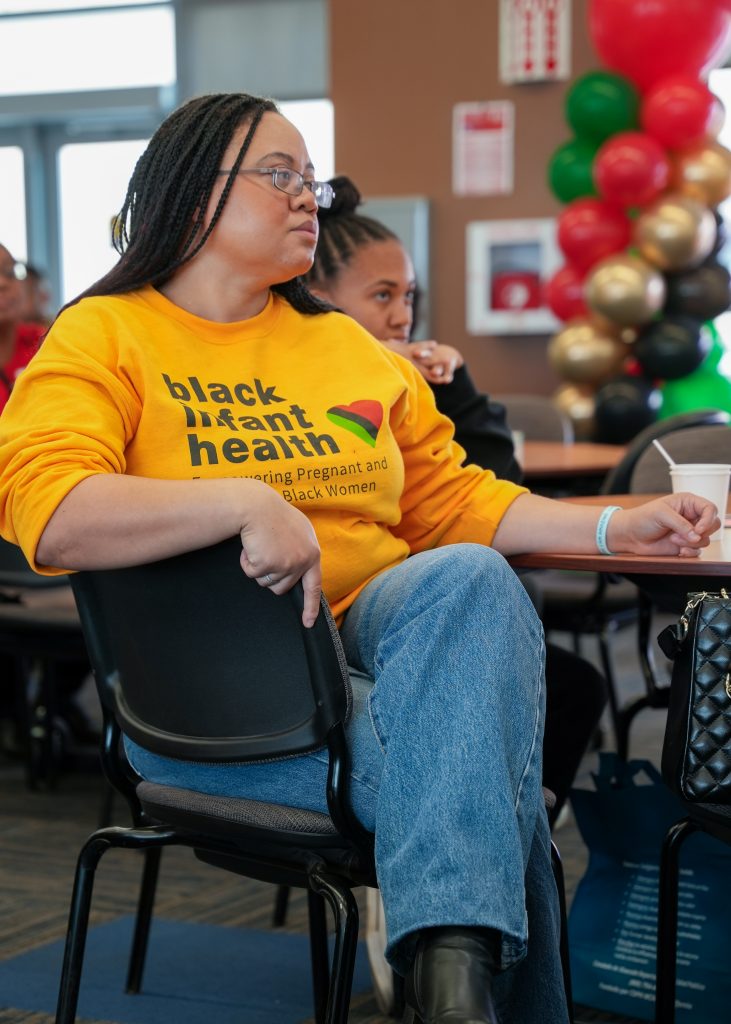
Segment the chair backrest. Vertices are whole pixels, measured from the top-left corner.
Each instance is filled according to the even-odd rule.
[[[665,434],[662,439],[663,446],[676,463],[720,463],[731,464],[731,426],[723,424],[688,427]],[[633,470],[630,481],[630,491],[637,493],[665,493],[672,489],[668,464],[653,445],[641,454]]]
[[[306,629],[301,622],[303,595],[301,585],[280,597],[245,576],[240,566],[241,540],[234,538],[220,544],[138,567],[80,572],[70,577],[102,703],[113,712],[123,731],[145,748],[167,756],[206,761],[249,760],[292,754],[323,745],[333,724],[348,719],[351,694],[345,659],[335,625],[324,600],[314,628]]]
[[[0,587],[40,589],[67,585],[69,580],[66,575],[54,576],[44,576],[37,573],[31,568],[21,549],[16,545],[0,537]]]
[[[621,461],[606,477],[601,489],[603,494],[641,493],[666,493],[672,490],[666,464],[651,442],[655,439],[661,440],[664,447],[677,445],[678,461],[731,462],[731,456],[710,458],[710,450],[699,458],[697,445],[704,442],[692,440],[690,433],[683,441],[676,440],[683,433],[703,427],[728,426],[731,421],[730,413],[715,409],[706,409],[676,415],[652,424],[639,433],[630,444]],[[722,431],[714,436],[714,446],[717,440],[721,445],[728,435]],[[640,459],[643,465],[642,473],[635,478],[635,473]],[[688,454],[681,456],[681,451]]]
[[[526,440],[538,440],[557,441],[569,445],[574,439],[573,426],[568,416],[560,410],[550,398],[538,395],[503,394],[492,396],[506,408],[508,426],[523,433]]]

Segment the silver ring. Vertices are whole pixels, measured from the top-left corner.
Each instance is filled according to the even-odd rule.
[[[267,573],[267,574],[264,575],[263,579],[269,587],[270,586],[274,584],[274,580],[272,579],[271,575]]]

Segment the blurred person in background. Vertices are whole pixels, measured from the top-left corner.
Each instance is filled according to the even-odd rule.
[[[25,287],[29,278],[27,266],[14,258],[7,248],[0,243],[0,413],[4,409],[17,380],[38,350],[46,330],[46,324],[27,320],[32,311],[28,305]],[[79,701],[81,687],[88,677],[89,667],[85,661],[63,661],[56,666],[56,679],[58,690],[58,719],[55,723],[61,736],[65,738],[64,748],[67,752],[73,745],[90,746],[98,741],[98,731]],[[0,653],[0,751],[11,755],[22,752],[25,741],[19,730],[19,720],[15,705],[15,690],[13,682],[17,666],[13,658]]]
[[[46,327],[25,320],[26,304],[24,288],[27,272],[24,264],[16,260],[5,246],[0,243],[0,413],[7,402],[18,376],[25,368],[38,348]]]
[[[49,326],[52,318],[51,303],[51,292],[47,277],[43,271],[33,264],[26,262],[25,267],[25,277],[22,283],[24,299],[21,319],[25,322],[41,324],[45,329]]]

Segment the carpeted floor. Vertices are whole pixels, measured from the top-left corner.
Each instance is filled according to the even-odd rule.
[[[311,1020],[305,894],[293,893],[284,930],[272,932],[273,887],[215,870],[197,861],[189,850],[171,849],[164,852],[144,996],[122,996],[129,919],[134,912],[141,862],[137,855],[115,850],[103,857],[96,886],[79,1022],[86,1024],[146,1024],[162,1020],[194,1024],[211,1019],[220,1024],[290,1024]],[[81,841],[96,827],[104,792],[101,778],[90,771],[64,773],[55,792],[28,792],[20,765],[9,760],[0,767],[0,1024],[51,1024],[75,860]],[[555,836],[563,859],[569,899],[586,866],[586,850],[571,819]],[[369,989],[367,966],[361,953],[350,1017],[351,1024],[386,1024]],[[649,711],[638,719],[632,734],[632,753],[659,757],[664,715]],[[641,686],[630,631],[616,638],[617,667],[628,693],[636,694]],[[579,1007],[575,1024],[639,1024],[633,1019]],[[586,756],[579,782],[595,767],[595,755]]]
[[[162,1019],[174,1019],[177,1024],[195,1024],[213,1017],[217,1024],[290,1024],[310,1017],[312,1001],[307,937],[303,935],[160,919],[153,924],[142,992],[134,996],[123,993],[125,966],[124,951],[130,948],[134,918],[127,916],[94,927],[89,935],[78,1015],[83,1019],[107,1018],[123,1024],[155,1024]],[[55,1008],[58,978],[63,955],[63,942],[59,940],[0,963],[0,989],[8,1004],[22,1009],[52,1012]],[[357,997],[370,992],[370,974],[364,949],[359,949],[352,993]]]

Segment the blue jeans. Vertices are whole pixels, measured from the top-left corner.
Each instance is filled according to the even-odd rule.
[[[505,560],[491,548],[468,544],[448,546],[417,555],[372,580],[354,603],[341,630],[348,663],[365,675],[353,680],[354,708],[347,735],[352,757],[351,800],[358,818],[376,834],[376,862],[389,933],[387,958],[402,973],[411,963],[416,932],[431,926],[454,924],[494,928],[502,934],[502,967],[494,991],[498,1012],[506,1024],[561,1024],[567,1020],[558,952],[558,910],[549,857],[549,835],[541,787],[541,741],[544,714],[543,631],[529,598]],[[199,791],[279,802],[324,812],[327,753],[321,750],[285,761],[262,764],[192,764],[156,756],[127,741],[129,759],[142,777]]]

